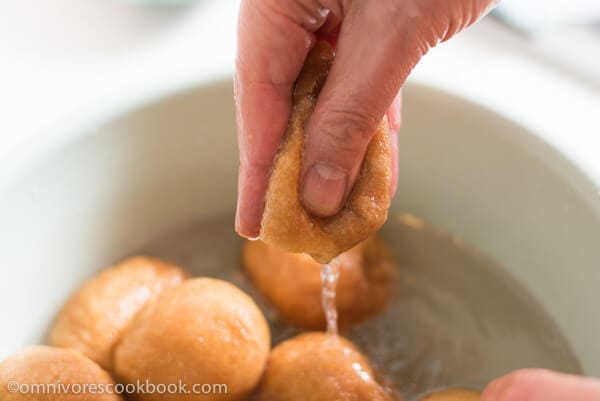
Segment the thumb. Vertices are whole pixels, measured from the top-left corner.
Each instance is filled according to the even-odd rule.
[[[368,35],[362,35],[363,26],[371,25],[365,23],[364,16],[353,16],[351,9],[344,18],[336,49],[336,57],[326,82],[320,94],[314,111],[306,126],[305,150],[303,157],[303,178],[301,192],[301,197],[305,207],[317,216],[326,217],[336,214],[343,206],[358,176],[366,150],[379,123],[388,110],[406,75],[401,64],[390,59],[389,54],[393,42],[384,43],[378,38],[389,37],[389,32],[382,32],[379,36],[370,26]],[[373,41],[377,42],[378,46],[373,46]]]
[[[470,24],[484,12],[491,0],[465,0],[457,2],[450,12],[435,1],[415,2],[386,1],[373,5],[372,1],[340,2],[346,5],[336,50],[336,57],[327,80],[321,92],[313,114],[306,126],[306,138],[303,159],[303,178],[301,197],[305,207],[316,215],[324,217],[334,215],[342,208],[357,178],[367,147],[379,123],[410,72],[424,54],[441,39],[446,39],[457,31]],[[414,10],[408,10],[397,3],[413,4]]]

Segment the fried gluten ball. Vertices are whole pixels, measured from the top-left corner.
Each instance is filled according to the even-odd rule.
[[[111,369],[112,350],[116,341],[135,315],[147,301],[165,289],[179,284],[188,276],[182,269],[159,260],[143,257],[135,257],[124,261],[113,267],[103,271],[88,281],[76,292],[71,296],[58,315],[50,331],[49,338],[50,345],[76,349],[108,370]]]
[[[364,240],[379,229],[386,220],[391,199],[390,194],[392,171],[392,151],[386,119],[382,120],[369,145],[357,180],[346,204],[341,211],[332,217],[322,218],[310,214],[301,203],[299,195],[299,184],[302,167],[302,155],[304,144],[304,126],[312,113],[334,57],[333,51],[330,45],[321,40],[309,54],[295,86],[290,120],[275,160],[269,181],[261,224],[260,236],[262,240],[287,252],[298,253],[307,253],[321,263],[326,263],[338,255]]]
[[[273,349],[257,397],[257,401],[388,401],[392,399],[388,392],[375,380],[373,371],[368,360],[347,340],[341,337],[322,333],[313,332],[303,334],[283,342]]]
[[[30,346],[9,357],[0,364],[0,400],[5,401],[123,401],[122,397],[114,393],[114,383],[109,374],[94,362],[75,350],[66,349],[43,346]]]
[[[114,372],[123,383],[134,383],[139,380],[165,384],[183,382],[191,392],[195,384],[224,385],[209,394],[191,394],[186,396],[179,394],[139,394],[133,397],[138,400],[242,400],[255,388],[264,370],[270,348],[270,331],[264,316],[250,297],[233,285],[221,280],[206,278],[189,279],[178,287],[165,290],[160,296],[148,303],[131,324],[115,349],[114,360]]]
[[[478,392],[473,390],[460,388],[451,388],[437,391],[427,394],[418,401],[479,401],[481,394]]]
[[[251,279],[259,290],[275,307],[285,320],[297,326],[311,330],[320,330],[326,326],[326,320],[321,304],[321,273],[322,265],[306,254],[298,254],[286,253],[275,247],[260,241],[246,241],[243,251],[243,264]],[[336,302],[338,313],[338,321],[341,328],[345,328],[371,317],[384,308],[391,297],[395,283],[395,272],[391,255],[384,242],[376,236],[372,236],[338,257],[340,272],[336,295]]]

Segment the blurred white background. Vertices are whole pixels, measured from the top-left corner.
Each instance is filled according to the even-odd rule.
[[[39,136],[112,104],[160,88],[179,87],[232,72],[235,52],[235,27],[239,0],[162,1],[162,3],[190,3],[179,5],[160,5],[161,1],[91,0],[0,0],[0,161]],[[494,14],[450,41],[432,50],[414,72],[410,79],[442,88],[483,104],[526,126],[562,151],[590,174],[600,179],[600,9],[599,0],[505,0]]]

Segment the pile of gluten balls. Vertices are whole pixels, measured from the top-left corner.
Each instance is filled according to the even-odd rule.
[[[253,400],[268,401],[345,400],[370,401],[399,399],[398,395],[379,383],[367,358],[345,338],[324,334],[325,318],[321,306],[321,265],[307,255],[286,253],[260,241],[250,241],[245,244],[242,257],[246,272],[256,287],[273,305],[283,319],[294,325],[314,331],[298,335],[271,349],[269,327],[262,312],[248,295],[228,282],[207,277],[189,278],[183,269],[160,260],[144,257],[131,258],[103,271],[91,279],[72,295],[55,319],[49,335],[50,346],[31,346],[0,363],[0,400],[113,401],[128,399],[141,400]],[[392,293],[395,273],[389,252],[381,240],[374,236],[339,256],[340,276],[337,297],[340,327],[344,328],[365,319],[383,308]],[[64,391],[72,384],[96,384],[96,391],[62,392],[11,392],[8,387],[10,382],[22,384],[62,383]],[[428,400],[467,401],[478,400],[478,395],[454,390],[429,395]],[[100,391],[113,389],[120,382],[122,394]]]

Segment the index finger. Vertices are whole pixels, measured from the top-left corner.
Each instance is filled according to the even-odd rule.
[[[313,32],[320,27],[326,17],[319,13],[319,8],[314,8],[314,14],[308,13],[309,8],[300,1],[288,0],[244,0],[241,5],[238,27],[238,47],[234,88],[240,162],[238,188],[238,203],[236,215],[236,231],[244,237],[258,237],[265,195],[272,162],[287,124],[291,107],[291,94],[293,85],[300,71],[307,54],[314,42]]]

